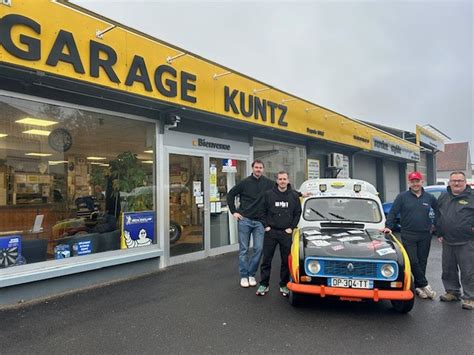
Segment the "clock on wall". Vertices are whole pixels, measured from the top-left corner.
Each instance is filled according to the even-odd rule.
[[[61,152],[65,152],[69,150],[71,148],[72,144],[72,137],[71,135],[66,129],[62,128],[57,128],[50,133],[48,137],[48,142],[50,147],[56,151]]]

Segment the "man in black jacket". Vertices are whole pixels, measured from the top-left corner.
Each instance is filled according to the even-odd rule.
[[[440,300],[446,302],[459,301],[461,294],[461,284],[463,289],[462,302],[462,308],[470,310],[474,309],[474,196],[471,187],[466,184],[465,173],[457,171],[450,174],[449,185],[446,192],[439,196],[436,222],[437,226],[438,238],[442,243],[442,279],[446,292],[444,295],[440,296]]]
[[[277,245],[279,245],[281,258],[280,281],[280,291],[283,296],[287,296],[289,292],[287,286],[289,279],[289,273],[288,258],[291,248],[293,231],[297,226],[302,211],[298,193],[290,188],[288,172],[280,171],[277,176],[277,182],[273,189],[265,192],[265,233],[263,249],[263,259],[261,267],[261,279],[259,287],[256,293],[259,296],[264,296],[269,290],[269,284],[271,269],[271,265],[275,250]]]
[[[256,286],[255,275],[259,265],[262,252],[264,235],[264,227],[263,223],[264,217],[264,193],[275,185],[273,181],[263,176],[264,166],[263,162],[259,160],[255,160],[252,164],[252,174],[233,187],[227,194],[227,203],[230,211],[238,222],[239,254],[239,262],[240,286],[246,288],[250,286]],[[254,253],[249,260],[249,247],[251,235],[253,238],[253,245]],[[240,196],[240,205],[237,211],[235,204],[235,197]]]
[[[415,281],[416,293],[420,298],[427,299],[434,299],[436,294],[429,284],[425,276],[427,264],[431,243],[431,232],[433,228],[433,224],[430,216],[437,208],[437,201],[434,196],[424,191],[422,186],[423,180],[422,174],[416,171],[408,175],[410,190],[401,193],[397,196],[388,215],[384,232],[390,233],[394,225],[396,216],[400,213],[401,235],[402,242],[406,250],[410,260],[412,273]]]

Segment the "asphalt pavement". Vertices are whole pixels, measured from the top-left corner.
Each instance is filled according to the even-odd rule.
[[[244,289],[239,287],[236,252],[195,262],[174,266],[158,272],[134,279],[0,311],[0,354],[127,354],[132,353],[155,354],[159,353],[176,354],[223,354],[234,353],[255,354],[282,353],[305,354],[327,353],[332,354],[474,354],[474,312],[461,309],[460,303],[447,304],[435,301],[417,299],[414,309],[408,314],[397,314],[388,302],[341,302],[307,297],[305,305],[294,309],[278,291],[279,259],[277,251],[273,265],[270,293],[263,297],[256,297],[254,288]],[[441,274],[441,248],[437,240],[433,239],[427,274],[430,282],[439,295],[442,291]]]

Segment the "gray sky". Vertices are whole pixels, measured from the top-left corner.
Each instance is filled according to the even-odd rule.
[[[353,118],[382,124],[414,132],[416,124],[431,124],[452,138],[452,142],[470,141],[471,159],[474,161],[474,105],[473,34],[474,6],[471,1],[300,1],[188,1],[157,1],[72,0],[77,4],[124,24],[290,93]]]

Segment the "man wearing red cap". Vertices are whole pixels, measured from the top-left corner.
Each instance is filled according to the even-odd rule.
[[[400,213],[401,238],[410,260],[411,268],[415,281],[416,293],[420,298],[427,299],[434,299],[436,294],[429,284],[425,276],[427,264],[431,243],[431,232],[433,228],[433,222],[430,217],[437,209],[437,201],[434,196],[424,191],[422,186],[423,178],[421,172],[413,171],[408,176],[409,190],[401,193],[397,196],[387,217],[386,226],[383,231],[390,234],[395,222],[395,217]]]

